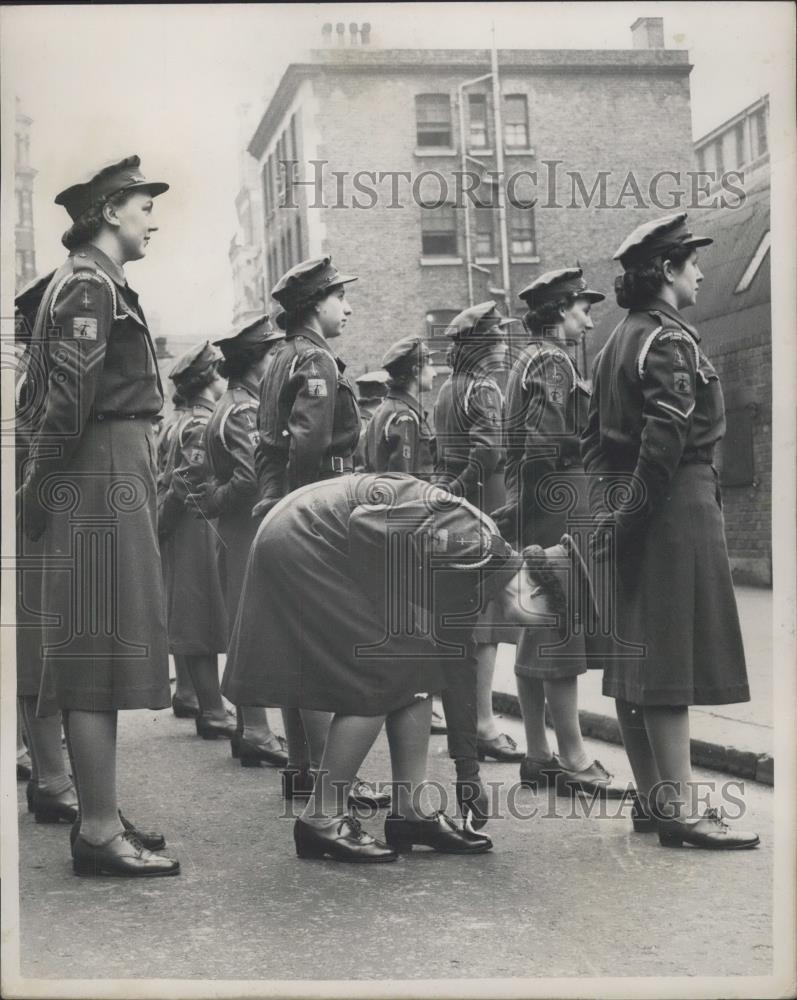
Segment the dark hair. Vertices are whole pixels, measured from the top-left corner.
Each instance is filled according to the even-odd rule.
[[[543,303],[536,307],[530,308],[523,317],[523,321],[529,331],[534,335],[538,337],[544,336],[546,330],[559,326],[562,319],[560,311],[570,309],[579,296],[573,293],[568,293],[560,299],[554,302]]]
[[[179,380],[178,392],[189,405],[199,393],[203,389],[214,381],[218,373],[218,368],[217,364],[212,364],[202,372],[192,377]]]
[[[184,406],[186,401],[182,395],[179,390],[175,390],[172,396],[172,404],[176,407]]]
[[[394,362],[388,370],[389,378],[387,383],[390,388],[395,389],[406,389],[410,382],[418,378],[418,373],[415,369],[419,366],[417,355],[414,351],[398,361]]]
[[[98,234],[104,221],[103,214],[103,208],[107,203],[116,208],[122,207],[134,191],[128,190],[123,190],[97,201],[87,210],[75,220],[69,229],[65,231],[61,239],[63,245],[70,252],[78,247],[86,244]]]
[[[503,337],[489,336],[476,337],[462,341],[455,341],[451,349],[449,362],[454,373],[465,373],[470,371],[498,344],[502,342]]]
[[[307,318],[313,310],[315,305],[321,302],[331,295],[335,293],[343,286],[338,284],[320,290],[314,293],[308,298],[304,300],[298,305],[285,309],[285,329],[288,330],[304,324]]]
[[[218,372],[221,376],[227,379],[238,379],[244,376],[248,370],[260,361],[274,344],[280,342],[275,340],[263,342],[243,349],[231,356],[225,358],[219,363]]]
[[[632,310],[644,308],[652,299],[658,295],[664,282],[663,260],[669,260],[675,269],[681,269],[695,250],[691,247],[676,247],[638,267],[629,267],[623,274],[616,277],[614,285],[617,304],[622,308]]]

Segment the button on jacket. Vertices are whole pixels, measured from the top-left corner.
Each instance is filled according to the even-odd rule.
[[[416,398],[402,389],[391,388],[373,416],[366,432],[365,459],[367,472],[404,472],[423,477],[430,476],[434,469],[434,437],[426,415]]]
[[[694,462],[712,463],[715,445],[725,433],[724,403],[717,372],[701,350],[699,333],[673,307],[657,298],[646,311],[631,312],[612,334],[594,363],[594,384],[600,380],[602,391],[592,399],[581,448],[587,473],[634,472],[644,493],[640,506],[633,498],[625,508],[625,516],[632,516],[631,506],[637,506],[635,517],[644,519],[660,504],[679,465]],[[602,503],[593,485],[593,507]]]
[[[354,389],[344,375],[345,365],[331,351],[324,338],[306,326],[287,333],[286,340],[270,351],[261,385],[258,427],[260,437],[255,459],[258,478],[258,495],[260,500],[278,498],[299,487],[354,468],[352,458],[359,439],[360,417]]]
[[[565,529],[561,512],[546,509],[544,477],[557,473],[580,468],[580,434],[586,422],[589,391],[568,353],[553,340],[533,340],[522,350],[514,363],[508,378],[504,414],[504,438],[506,449],[506,470],[507,504],[512,504],[518,510],[522,545],[539,544],[545,546],[555,544]],[[542,497],[537,489],[542,483]]]

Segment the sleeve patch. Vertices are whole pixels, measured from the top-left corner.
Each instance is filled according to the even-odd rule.
[[[248,433],[248,437],[253,447],[257,447],[260,441],[260,435],[257,430],[253,430]]]
[[[547,394],[548,403],[549,402],[553,405],[564,407],[566,400],[564,389],[558,386],[549,386]]]
[[[197,465],[203,463],[205,459],[205,450],[198,447],[194,447],[189,450],[187,455],[189,462],[193,465]]]
[[[308,393],[311,397],[328,397],[328,389],[326,380],[322,378],[309,378],[307,383]]]
[[[97,317],[81,317],[75,316],[72,321],[73,327],[73,336],[77,339],[96,341],[98,338],[97,323]]]
[[[412,455],[412,450],[410,446],[404,445],[402,449],[403,457],[406,459],[411,459]]]
[[[673,387],[675,392],[681,395],[689,396],[692,392],[692,387],[690,375],[686,372],[682,371],[675,371],[673,374]]]

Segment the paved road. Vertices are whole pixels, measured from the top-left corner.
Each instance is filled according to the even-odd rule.
[[[200,741],[189,722],[175,720],[169,711],[120,713],[120,793],[127,816],[162,829],[182,862],[180,878],[132,881],[75,878],[70,871],[66,827],[37,826],[25,811],[20,788],[20,873],[23,976],[70,978],[295,979],[469,978],[566,976],[765,975],[771,973],[772,789],[749,784],[745,824],[759,830],[764,844],[756,851],[726,854],[660,848],[655,837],[632,834],[628,817],[545,816],[547,799],[524,789],[516,796],[519,809],[541,811],[532,820],[510,815],[489,825],[496,849],[483,857],[459,859],[418,851],[394,864],[362,868],[295,859],[289,819],[281,819],[278,774],[272,769],[244,770],[231,760],[226,744]],[[430,776],[447,784],[453,772],[445,752],[445,737],[432,737]],[[595,743],[589,748],[619,776],[630,776],[621,749]],[[381,738],[364,770],[373,779],[388,777],[387,746]],[[486,779],[505,782],[501,802],[517,775],[516,766],[487,764]],[[377,833],[380,821],[365,823]]]

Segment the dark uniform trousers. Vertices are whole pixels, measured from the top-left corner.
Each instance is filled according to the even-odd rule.
[[[276,501],[297,488],[324,479],[352,472],[354,454],[360,434],[360,416],[354,389],[344,374],[345,366],[331,351],[324,339],[313,330],[304,327],[288,332],[285,341],[277,345],[268,355],[261,385],[258,418],[259,441],[255,453],[255,464],[258,480],[258,499]]]

